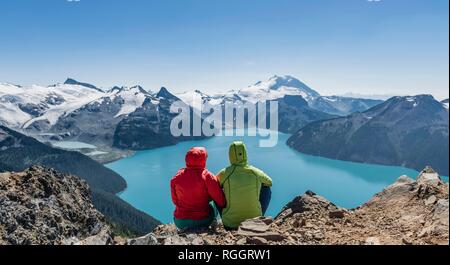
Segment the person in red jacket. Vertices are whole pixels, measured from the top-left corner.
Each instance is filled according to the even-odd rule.
[[[216,217],[216,211],[214,207],[214,201],[218,207],[223,208],[226,204],[225,196],[216,177],[206,169],[207,152],[205,148],[201,147],[194,147],[188,151],[185,158],[186,164],[186,168],[181,169],[171,180],[171,188],[172,200],[176,207],[174,214],[174,221],[176,226],[181,230],[190,229],[205,228],[209,227]]]

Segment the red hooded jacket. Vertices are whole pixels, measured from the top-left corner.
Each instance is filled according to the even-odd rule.
[[[175,219],[182,219],[199,220],[207,218],[210,214],[209,201],[214,200],[220,208],[225,207],[226,202],[224,194],[216,177],[205,168],[206,167],[207,153],[205,148],[199,147],[193,147],[186,155],[186,167],[178,171],[171,181],[171,188],[172,200],[176,207],[174,214]]]

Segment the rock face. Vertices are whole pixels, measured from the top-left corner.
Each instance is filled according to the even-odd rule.
[[[64,175],[52,170],[39,167],[33,167],[21,173],[0,173],[0,245],[8,244],[17,245],[31,245],[39,244],[50,245],[59,244],[104,245],[113,243],[112,235],[109,228],[106,224],[103,215],[98,212],[91,203],[90,192],[86,183],[78,178],[70,175]]]
[[[299,245],[322,244],[359,244],[363,245],[398,244],[449,244],[449,208],[448,183],[444,183],[431,168],[426,168],[415,180],[402,176],[393,184],[374,196],[369,202],[355,209],[346,209],[338,207],[324,198],[310,191],[296,198],[285,206],[275,219],[262,217],[244,221],[237,231],[225,231],[221,225],[217,225],[209,230],[179,233],[174,225],[161,225],[153,233],[141,238],[128,240],[127,244],[132,245],[150,244],[167,245],[209,245],[213,244],[230,245],[245,245],[276,244]]]

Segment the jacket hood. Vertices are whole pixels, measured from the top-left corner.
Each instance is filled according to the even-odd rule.
[[[206,148],[202,147],[194,147],[189,150],[186,155],[185,160],[187,168],[204,168],[206,167],[207,153]]]
[[[231,164],[234,165],[245,165],[248,163],[247,156],[247,152],[246,147],[244,143],[239,141],[238,141],[231,143],[229,150],[229,159]]]

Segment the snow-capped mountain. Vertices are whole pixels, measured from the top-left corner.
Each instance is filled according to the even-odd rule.
[[[194,107],[194,100],[197,99],[201,99],[201,103],[204,104],[213,104],[213,105],[220,104],[220,102],[216,102],[216,104],[212,101],[212,97],[204,93],[199,90],[195,90],[193,91],[189,91],[177,94],[176,95],[178,98],[190,106]]]
[[[243,100],[249,101],[253,103],[260,101],[273,100],[277,100],[287,96],[300,96],[305,99],[309,106],[313,109],[333,115],[345,116],[351,113],[364,111],[383,102],[383,100],[376,100],[359,98],[336,96],[321,96],[318,92],[299,80],[291,76],[279,76],[275,75],[266,81],[261,81],[252,86],[239,90],[236,94]]]
[[[233,90],[223,93],[209,95],[198,90],[177,94],[179,98],[189,105],[194,107],[193,100],[195,97],[200,98],[203,104],[213,106],[222,105],[226,102],[249,102],[254,104],[258,102],[271,101],[278,101],[282,99],[286,96],[299,96],[306,100],[310,108],[333,115],[345,116],[351,113],[364,111],[374,106],[383,102],[382,100],[374,100],[370,99],[335,96],[321,96],[318,92],[299,80],[291,76],[278,76],[276,75],[265,81],[260,81],[253,85],[239,90]]]
[[[17,85],[7,84],[0,85],[0,108],[3,112],[0,118],[0,123],[15,128],[19,127],[26,128],[35,122],[44,121],[51,125],[55,124],[60,117],[73,111],[88,103],[101,98],[104,94],[104,92],[96,88],[75,84],[64,83],[46,87],[35,85],[22,87]]]
[[[320,97],[320,94],[299,80],[291,76],[279,76],[275,75],[266,81],[260,81],[251,86],[241,89],[237,93],[238,96],[247,101],[254,103],[260,101],[275,100],[283,97],[287,95],[294,96],[301,96],[308,102],[310,102],[319,97]]]
[[[202,104],[208,104],[212,106],[223,104],[226,102],[233,102],[240,101],[253,103],[277,100],[287,96],[300,96],[308,102],[311,102],[321,96],[318,92],[312,89],[299,80],[291,76],[278,76],[276,75],[265,81],[259,81],[253,85],[237,90],[232,90],[227,92],[210,95],[207,94],[198,90],[181,93],[176,95],[186,103],[192,106],[194,97],[198,97],[202,99]]]
[[[245,102],[245,99],[243,99],[236,94],[234,90],[227,93],[221,93],[209,95],[199,90],[195,90],[193,91],[189,91],[182,93],[177,94],[177,97],[190,106],[197,109],[201,106],[194,105],[194,100],[200,99],[201,104],[207,107],[211,107],[223,105],[227,102],[233,103],[240,101]]]
[[[193,101],[194,97],[200,98],[203,104],[210,106],[224,106],[226,102],[234,103],[241,102],[254,104],[259,101],[279,101],[279,130],[288,133],[293,133],[310,122],[335,117],[336,114],[341,115],[343,111],[364,110],[370,106],[359,99],[350,100],[338,97],[326,97],[328,104],[314,104],[325,99],[320,94],[292,76],[273,76],[267,80],[239,90],[234,90],[219,94],[209,95],[198,90],[173,95],[168,89],[162,87],[156,94],[146,90],[140,86],[100,88],[88,83],[80,82],[70,78],[63,83],[50,86],[22,86],[7,84],[0,84],[0,124],[15,129],[44,141],[49,140],[53,141],[66,140],[87,142],[99,146],[113,146],[124,148],[140,149],[174,143],[180,140],[165,136],[172,115],[169,110],[170,103],[177,100],[181,100],[193,107]],[[159,137],[168,141],[155,142],[144,135]],[[145,135],[129,131],[133,129],[137,132],[146,132]],[[340,104],[331,104],[332,100]],[[135,137],[144,137],[139,140]]]
[[[79,82],[69,78],[65,83],[45,87],[34,85],[25,87],[8,84],[4,84],[0,85],[0,108],[2,111],[0,118],[0,123],[9,127],[18,128],[25,130],[33,129],[42,130],[49,130],[61,120],[81,109],[104,104],[116,104],[114,118],[131,113],[141,106],[147,97],[152,97],[150,93],[146,91],[140,86],[128,87],[114,87],[111,89],[100,89],[91,84]]]
[[[180,100],[180,99],[171,93],[170,93],[168,89],[164,87],[162,87],[156,95],[155,95],[157,99],[166,99],[172,101],[176,101]]]
[[[4,84],[0,86],[0,124],[25,133],[42,141],[77,141],[92,144],[101,148],[144,149],[173,144],[183,139],[176,139],[170,133],[170,123],[175,114],[170,113],[170,104],[180,99],[163,87],[156,93],[148,92],[140,86],[124,87],[115,87],[108,89],[103,89],[87,83],[79,82],[73,79],[68,79],[65,83],[46,87],[40,86],[21,87],[16,85]]]
[[[172,135],[170,127],[173,118],[179,114],[170,112],[170,108],[173,103],[180,100],[178,97],[171,93],[164,86],[155,96],[156,102],[154,98],[147,98],[142,105],[133,112],[123,118],[117,125],[115,129],[113,141],[113,146],[117,148],[123,149],[142,150],[155,148],[175,144],[181,141],[188,140],[205,138],[203,135],[199,136],[184,136],[176,137]],[[194,113],[191,108],[190,112],[197,117],[202,118],[195,111]],[[190,133],[192,134],[193,128],[191,127]]]
[[[312,89],[305,84],[299,80],[291,76],[286,75],[284,76],[278,76],[276,75],[265,81],[260,81],[255,84],[239,90],[235,94],[243,100],[248,101],[252,103],[256,103],[259,101],[276,100],[283,97],[287,95],[292,96],[302,96],[308,103],[321,96],[318,92]]]
[[[209,107],[215,107],[220,106],[224,111],[226,103],[246,103],[255,104],[259,102],[276,101],[279,103],[279,131],[292,134],[309,122],[325,119],[333,118],[334,116],[319,110],[314,109],[309,106],[308,99],[311,103],[321,95],[309,87],[305,84],[291,76],[274,76],[263,82],[260,81],[253,85],[239,90],[234,90],[219,94],[209,95],[198,90],[178,94],[176,96],[192,107],[198,109],[202,105],[194,105],[194,99],[200,99],[205,111],[208,112]],[[237,105],[236,108],[242,108],[243,105]],[[221,121],[215,121],[216,123]]]
[[[151,97],[151,93],[147,92],[140,86],[135,86],[131,87],[120,87],[122,88],[115,87],[110,91],[111,93],[107,97],[111,98],[113,102],[117,99],[123,100],[121,108],[119,112],[114,116],[117,117],[124,115],[127,115],[133,112],[138,108],[142,106],[142,105],[146,99]]]
[[[134,86],[132,87],[114,87],[106,92],[101,98],[88,103],[67,115],[61,116],[58,120],[56,124],[51,127],[48,131],[52,136],[53,140],[68,139],[91,143],[98,145],[102,145],[111,146],[113,142],[114,132],[119,122],[138,109],[147,101],[158,106],[159,100],[140,86]],[[38,126],[37,132],[42,131]]]
[[[102,89],[90,84],[79,82],[70,78],[63,83],[45,87],[34,85],[25,87],[9,84],[0,84],[0,124],[27,133],[43,140],[60,140],[65,139],[85,141],[91,143],[111,146],[116,125],[125,117],[143,105],[146,100],[155,105],[159,104],[159,99],[139,86],[127,87],[114,87],[110,89]]]

